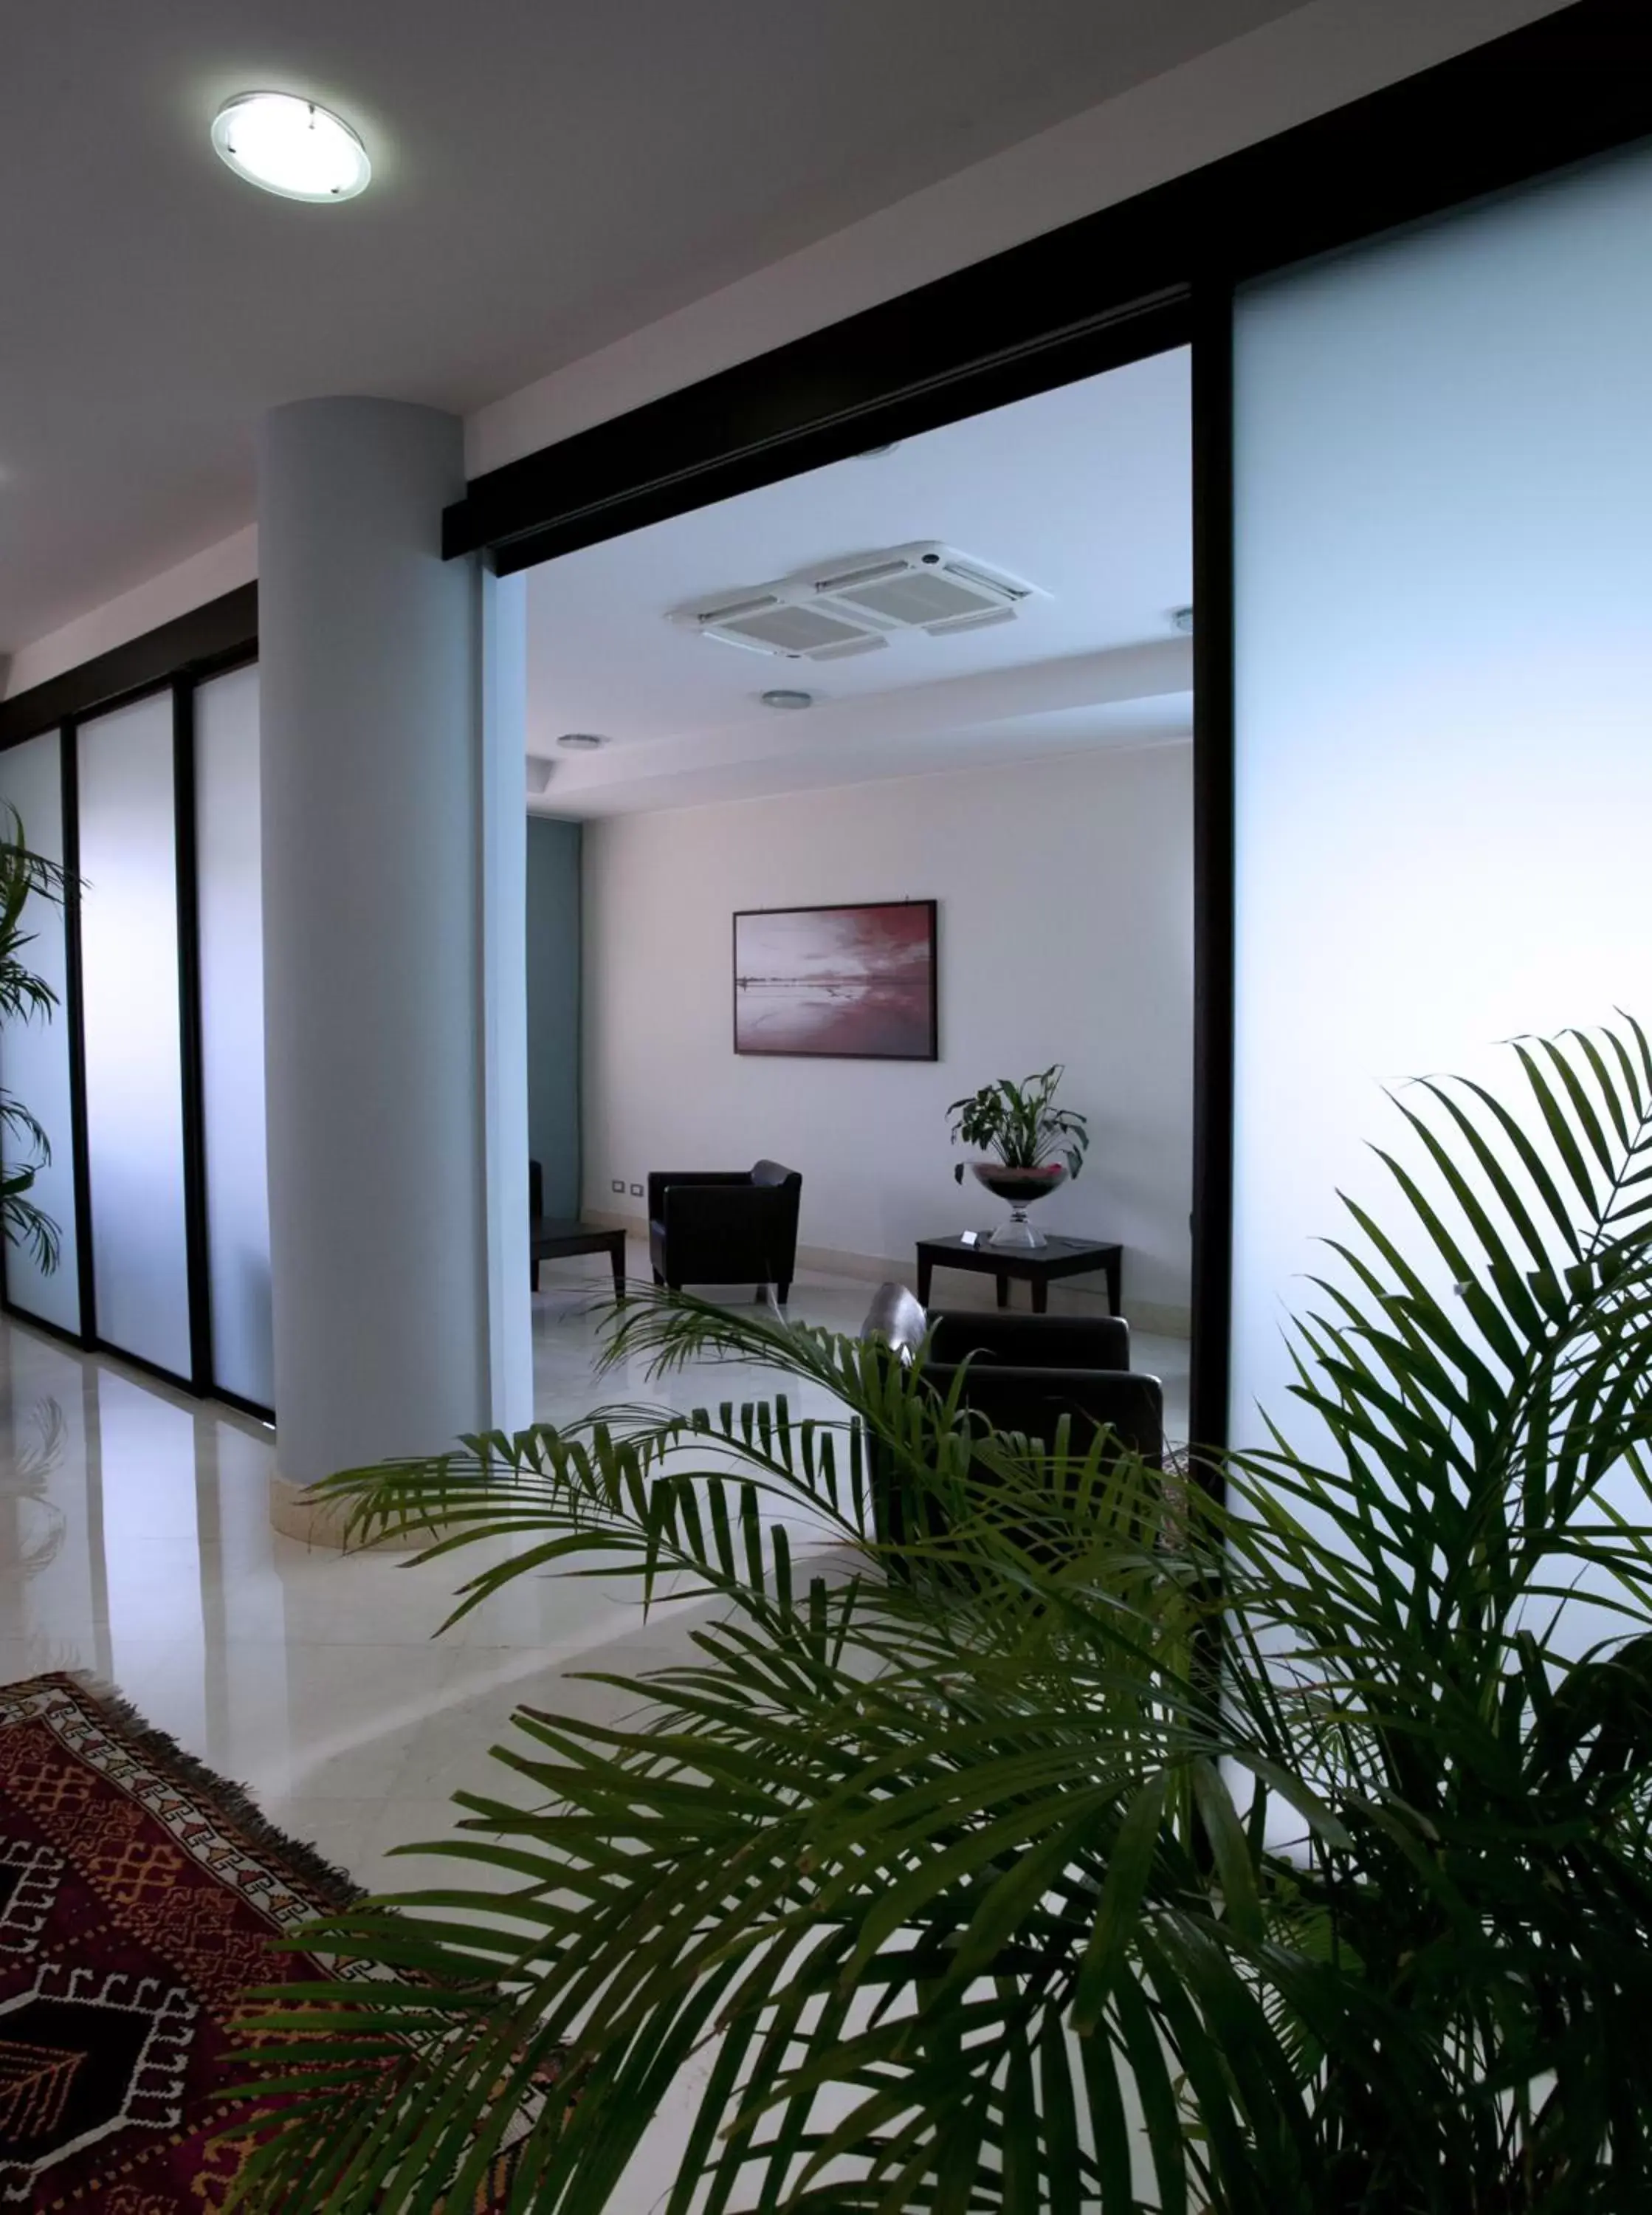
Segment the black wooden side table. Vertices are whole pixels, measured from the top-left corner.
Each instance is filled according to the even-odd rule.
[[[542,1260],[606,1252],[610,1261],[615,1300],[624,1300],[626,1287],[626,1252],[624,1231],[585,1225],[576,1221],[536,1218],[530,1224],[530,1254],[532,1264],[532,1288],[539,1289],[539,1265]]]
[[[1111,1314],[1120,1314],[1122,1245],[1050,1236],[1037,1249],[994,1247],[983,1236],[978,1244],[965,1245],[958,1235],[917,1241],[917,1294],[920,1304],[928,1308],[933,1271],[938,1267],[989,1274],[995,1278],[998,1307],[1008,1307],[1011,1280],[1030,1283],[1033,1312],[1047,1313],[1049,1285],[1053,1279],[1099,1271],[1104,1273]]]

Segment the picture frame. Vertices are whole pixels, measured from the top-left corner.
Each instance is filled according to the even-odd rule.
[[[740,1056],[935,1061],[939,1057],[938,902],[921,899],[736,911],[733,917],[733,1047]]]

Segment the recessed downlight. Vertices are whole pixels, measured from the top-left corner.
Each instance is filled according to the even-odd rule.
[[[761,703],[772,709],[780,711],[798,711],[810,709],[814,703],[814,695],[805,690],[780,688],[765,690],[760,695]]]
[[[569,732],[559,735],[554,742],[560,747],[576,751],[592,751],[608,743],[604,735],[586,732]]]
[[[309,202],[351,199],[364,190],[371,176],[371,163],[358,133],[333,112],[297,95],[272,92],[248,92],[229,101],[219,110],[211,127],[212,144],[223,160],[242,178],[278,196]]]
[[[1191,635],[1194,629],[1195,612],[1191,604],[1174,609],[1171,613],[1170,619],[1172,628],[1178,632],[1184,635]]]

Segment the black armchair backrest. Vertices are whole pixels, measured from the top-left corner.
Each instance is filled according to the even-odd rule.
[[[931,1362],[953,1365],[967,1359],[977,1368],[1000,1364],[1027,1369],[1127,1371],[1130,1365],[1129,1325],[1124,1318],[1011,1312],[983,1313],[954,1310],[935,1313],[929,1318]]]
[[[928,1337],[928,1362],[948,1368],[969,1361],[973,1374],[988,1367],[1011,1367],[1017,1371],[1128,1371],[1130,1366],[1129,1325],[1124,1318],[1011,1312],[940,1311],[927,1315],[908,1288],[891,1281],[879,1287],[860,1330],[862,1338],[879,1338],[910,1357]]]

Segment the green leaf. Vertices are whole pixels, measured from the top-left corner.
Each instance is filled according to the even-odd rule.
[[[1080,1963],[1071,2016],[1072,2028],[1080,2037],[1092,2034],[1098,2025],[1136,1936],[1165,1811],[1168,1776],[1163,1770],[1148,1779],[1134,1797],[1121,1823],[1106,1868],[1092,1932]]]

